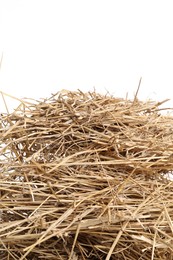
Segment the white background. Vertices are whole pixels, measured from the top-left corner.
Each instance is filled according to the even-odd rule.
[[[97,0],[0,0],[0,57],[3,56],[0,72],[0,90],[17,97],[45,98],[62,89],[72,90],[79,89],[86,91],[96,89],[97,92],[104,92],[108,91],[118,97],[125,97],[127,92],[130,98],[134,96],[140,77],[143,77],[138,97],[144,100],[148,99],[161,100],[168,98],[172,100],[167,104],[173,107],[173,78],[172,74],[173,64],[173,2],[168,0]],[[8,105],[13,108],[14,104],[11,99],[7,99]],[[0,112],[4,109],[3,102],[0,96]]]

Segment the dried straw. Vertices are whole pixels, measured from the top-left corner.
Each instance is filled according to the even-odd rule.
[[[0,196],[0,259],[33,259],[69,259],[73,260],[96,259],[123,259],[127,260],[142,259],[146,260],[167,259],[173,259],[173,184],[171,180],[165,177],[173,170],[173,117],[162,115],[160,105],[164,102],[158,103],[150,101],[142,102],[136,98],[132,101],[113,97],[100,95],[94,92],[90,93],[62,91],[43,101],[22,100],[17,109],[12,113],[2,113],[1,118],[0,141]]]

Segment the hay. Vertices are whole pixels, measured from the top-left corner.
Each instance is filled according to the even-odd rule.
[[[163,104],[150,101],[142,102],[136,99],[132,101],[91,93],[61,91],[49,99],[40,101],[22,100],[20,105],[14,112],[1,115],[0,143],[0,192],[1,196],[0,205],[0,259],[65,259],[77,260],[84,259],[124,259],[128,260],[141,259],[173,259],[173,182],[166,177],[173,169],[173,117],[162,115],[160,105]]]

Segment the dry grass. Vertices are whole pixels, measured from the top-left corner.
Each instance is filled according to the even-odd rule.
[[[0,260],[11,259],[64,259],[78,260],[91,259],[112,259],[139,260],[173,259],[173,182],[164,177],[173,170],[173,118],[169,116],[163,116],[160,111],[161,103],[151,102],[141,102],[136,99],[132,101],[91,93],[61,91],[49,99],[41,101],[22,101],[18,108],[14,112],[1,115],[0,144],[0,170],[0,256]]]

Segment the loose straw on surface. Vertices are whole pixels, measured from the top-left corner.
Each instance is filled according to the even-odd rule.
[[[173,117],[161,114],[160,103],[151,101],[143,102],[136,99],[132,101],[113,97],[100,95],[94,92],[89,93],[62,91],[48,99],[40,101],[23,101],[14,112],[1,115],[0,143],[0,244],[0,259],[69,259],[73,260],[88,259],[126,259],[130,260],[139,259],[173,259],[173,182],[166,176],[173,171]]]

